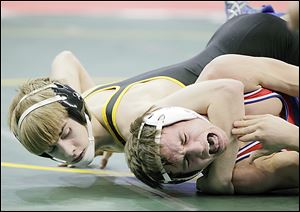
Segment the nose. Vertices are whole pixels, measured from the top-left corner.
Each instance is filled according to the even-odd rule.
[[[57,146],[61,151],[61,152],[67,160],[73,160],[75,157],[76,146],[72,144],[72,143],[69,139],[68,141],[66,140],[62,140],[60,139],[57,144]]]

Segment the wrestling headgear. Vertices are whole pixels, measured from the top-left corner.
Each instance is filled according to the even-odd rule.
[[[17,131],[19,132],[23,121],[26,116],[33,111],[43,106],[56,102],[58,102],[66,108],[70,117],[82,124],[87,124],[87,128],[88,134],[89,144],[83,157],[78,163],[71,165],[78,166],[86,166],[90,164],[94,159],[95,149],[94,138],[92,132],[92,128],[90,118],[87,111],[85,107],[84,101],[80,94],[67,85],[56,82],[53,83],[45,86],[35,90],[26,95],[22,97],[18,104],[20,104],[23,100],[32,95],[44,90],[51,88],[54,92],[56,96],[41,101],[31,106],[24,111],[20,117],[17,124],[18,128]],[[43,153],[39,156],[50,158],[57,161],[67,163],[67,162],[53,157],[47,153]],[[15,136],[19,139],[17,135]]]
[[[208,122],[209,122],[205,117],[189,109],[180,107],[166,107],[159,109],[144,117],[144,118],[139,130],[137,139],[140,139],[143,128],[146,125],[155,126],[157,131],[155,137],[155,143],[160,144],[161,135],[163,127],[174,124],[175,123],[181,121],[185,121],[194,119],[199,118]],[[164,180],[160,183],[175,183],[181,181],[181,182],[189,180],[193,178],[199,174],[202,170],[191,176],[182,178],[171,178],[164,168],[160,158],[159,156],[156,160],[160,168],[160,171]],[[153,179],[153,178],[149,176],[152,180],[156,181],[158,181]]]

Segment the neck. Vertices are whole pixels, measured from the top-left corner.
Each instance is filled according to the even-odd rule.
[[[120,152],[120,150],[117,146],[113,138],[106,128],[95,118],[97,117],[92,116],[92,124],[93,132],[95,140],[95,156],[102,155],[103,151],[107,151]]]

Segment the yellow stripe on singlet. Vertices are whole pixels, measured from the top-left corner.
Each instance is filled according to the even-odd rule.
[[[111,99],[114,95],[113,93],[106,101],[103,108],[101,112],[104,123],[109,132],[116,141],[120,142],[123,147],[123,144],[119,140],[111,128],[111,126],[110,126],[107,118],[106,111],[107,106]],[[97,93],[107,90],[111,90],[112,89],[116,90],[116,93],[120,88],[120,86],[111,86],[97,90],[93,92],[90,91],[96,89],[96,88],[89,89],[85,94],[85,99],[86,99]],[[102,84],[101,86],[103,86]]]
[[[128,90],[130,88],[135,85],[139,83],[143,83],[148,81],[160,79],[164,79],[169,80],[177,84],[182,87],[186,87],[185,85],[178,80],[170,77],[164,76],[156,76],[158,77],[154,77],[146,79],[129,84],[121,93],[117,99],[113,107],[112,116],[112,121],[115,128],[118,133],[123,139],[125,142],[126,140],[122,135],[119,130],[116,123],[116,112],[121,100],[123,96]]]

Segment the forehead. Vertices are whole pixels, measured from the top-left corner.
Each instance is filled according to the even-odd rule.
[[[188,120],[186,120],[180,121],[168,126],[163,127],[162,132],[164,134],[175,134],[181,131],[196,129],[200,130],[206,128],[206,127],[211,125],[210,123],[205,120],[197,118],[194,119]]]

